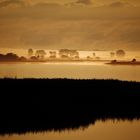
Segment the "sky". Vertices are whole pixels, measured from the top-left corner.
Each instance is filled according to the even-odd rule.
[[[130,50],[140,50],[140,0],[0,0],[0,50],[17,49],[26,49],[30,48],[37,49],[63,49],[61,48],[84,50],[115,50],[119,49]]]

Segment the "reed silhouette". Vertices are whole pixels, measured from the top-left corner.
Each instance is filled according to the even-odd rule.
[[[86,127],[91,124],[94,124],[97,120],[116,119],[120,119],[124,120],[126,119],[131,120],[140,118],[140,82],[131,82],[115,80],[84,80],[62,79],[12,79],[7,78],[3,79],[0,79],[1,90],[0,99],[0,109],[1,113],[0,120],[0,135],[17,133],[19,134],[29,132],[35,132],[56,130],[71,129],[76,129],[80,127]]]

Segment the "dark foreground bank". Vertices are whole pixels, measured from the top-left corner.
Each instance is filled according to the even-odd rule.
[[[130,82],[114,80],[81,80],[59,79],[0,79],[0,134],[7,134],[33,132],[56,130],[71,129],[88,126],[90,124],[94,124],[97,120],[116,119],[126,119],[131,120],[140,118],[140,83],[136,82]]]

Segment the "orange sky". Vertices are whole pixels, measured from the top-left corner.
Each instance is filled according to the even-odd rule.
[[[92,50],[96,49],[107,50],[114,50],[122,48],[126,50],[140,50],[140,25],[140,0],[116,0],[118,1],[110,0],[1,0],[0,3],[0,51],[7,48],[14,49],[26,49],[30,48],[37,49],[59,49],[64,48],[84,50]]]

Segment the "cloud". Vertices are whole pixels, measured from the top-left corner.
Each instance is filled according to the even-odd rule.
[[[120,36],[120,40],[130,43],[140,43],[140,28],[132,29],[134,28],[127,30],[122,32]]]
[[[47,2],[46,3],[42,2],[36,2],[38,3],[30,4],[24,7],[14,10],[9,8],[0,8],[0,19],[4,18],[11,19],[20,19],[24,18],[33,19],[37,19],[60,20],[85,20],[90,19],[88,20],[95,19],[102,19],[102,20],[106,19],[110,20],[117,19],[115,20],[134,19],[140,19],[140,9],[139,7],[135,7],[117,8],[112,8],[113,6],[113,4],[116,5],[115,3],[110,4],[110,5],[111,6],[107,5],[100,6],[93,2],[91,5],[87,6],[79,4],[76,4],[73,6],[70,5],[68,6],[62,4]],[[12,0],[11,0],[7,0],[5,1],[12,2]],[[18,2],[21,0],[16,0],[14,2]],[[76,0],[78,1],[80,0]]]
[[[16,5],[21,6],[25,6],[25,2],[22,0],[2,0],[0,3],[0,8],[6,7],[9,6],[14,6],[12,5],[16,6],[14,5],[18,6]]]
[[[75,49],[86,50],[101,49],[110,50],[120,48],[127,50],[134,50],[138,49],[140,50],[139,46],[140,42],[139,38],[140,34],[140,30],[139,23],[140,25],[140,20],[104,20],[106,21],[100,20],[85,20],[75,21],[53,20],[50,21],[46,19],[30,20],[24,19],[18,22],[16,21],[12,23],[8,22],[4,23],[0,29],[0,41],[1,45],[0,47],[4,46],[2,43],[5,44],[5,47],[17,48],[22,47],[27,49],[27,48],[31,47],[35,49],[59,49],[64,48]]]
[[[73,2],[67,3],[66,2],[65,6],[76,6],[89,5],[93,5],[92,1],[90,0],[78,0]]]
[[[92,4],[91,0],[77,0],[75,3],[88,5]]]
[[[110,4],[109,3],[109,7],[115,8],[126,7],[131,7],[132,6],[133,8],[133,5],[127,2],[121,1],[117,1],[115,2],[114,2]]]
[[[35,49],[43,48],[46,49],[56,49],[67,48],[88,50],[99,49],[112,49],[120,47],[125,49],[128,48],[132,50],[139,48],[140,44],[139,35],[140,37],[140,11],[139,7],[127,6],[128,4],[124,2],[115,2],[107,5],[99,6],[94,6],[94,1],[91,5],[84,1],[78,0],[73,0],[75,5],[76,6],[70,6],[68,7],[62,4],[52,3],[47,1],[46,3],[39,1],[31,3],[30,5],[23,8],[11,9],[7,6],[14,4],[19,5],[27,4],[27,0],[23,2],[22,0],[0,0],[1,7],[8,7],[6,8],[0,8],[0,44],[0,48],[5,47],[17,48],[22,47],[27,49],[27,48],[31,47]]]
[[[48,8],[57,8],[62,6],[58,3],[50,3],[40,2],[42,3],[37,3],[31,7],[35,7]]]
[[[56,8],[61,7],[62,9],[66,7],[64,6],[80,6],[87,5],[87,6],[91,5],[91,6],[100,8],[101,6],[102,8],[109,7],[115,8],[124,7],[134,7],[134,5],[128,2],[121,1],[117,1],[107,5],[106,3],[105,5],[95,1],[96,2],[92,2],[92,0],[76,0],[73,2],[64,4],[64,5],[59,3],[47,2],[42,0],[41,2],[41,0],[37,1],[23,0],[1,0],[0,3],[0,8],[6,7],[10,6],[15,7],[19,6],[20,7],[22,6],[30,8],[31,7],[35,7],[50,8]]]

